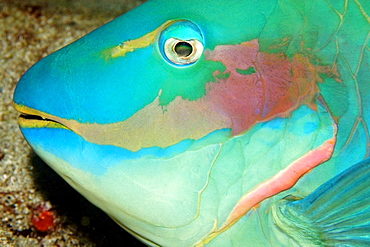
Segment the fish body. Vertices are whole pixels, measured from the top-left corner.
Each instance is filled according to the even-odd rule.
[[[202,0],[174,1],[152,0],[106,24],[82,38],[44,58],[27,71],[20,80],[14,94],[14,107],[22,113],[19,123],[23,135],[38,155],[88,200],[102,209],[119,224],[148,245],[173,246],[315,246],[326,245],[369,246],[369,221],[362,221],[370,216],[369,141],[370,102],[369,59],[369,2],[356,0],[330,1],[255,0],[232,1]]]

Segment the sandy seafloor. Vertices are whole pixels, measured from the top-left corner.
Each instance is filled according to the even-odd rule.
[[[18,113],[12,108],[12,95],[16,84],[22,74],[34,63],[48,54],[64,46],[133,7],[144,1],[137,0],[107,0],[103,1],[83,0],[43,0],[0,0],[0,246],[134,246],[141,246],[142,244],[129,235],[100,210],[91,204],[76,192],[53,171],[35,155],[23,138],[18,128],[17,121]],[[38,232],[30,220],[32,213],[43,205],[47,206],[55,218],[53,228],[46,232]]]

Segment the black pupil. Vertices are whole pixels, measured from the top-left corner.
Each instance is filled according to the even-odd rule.
[[[187,57],[193,52],[193,48],[191,44],[187,42],[179,42],[175,45],[174,50],[179,57]]]

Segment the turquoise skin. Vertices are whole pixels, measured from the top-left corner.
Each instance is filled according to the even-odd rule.
[[[343,244],[358,246],[369,246],[369,223],[358,221],[370,215],[369,165],[366,159],[369,154],[369,21],[369,3],[362,1],[227,1],[191,1],[182,2],[158,0],[147,2],[38,62],[20,80],[14,94],[15,107],[23,114],[19,120],[21,131],[37,154],[87,199],[102,209],[118,223],[148,245],[175,246],[265,246],[313,246]],[[172,58],[181,57],[176,49],[166,49],[166,42],[172,38],[181,41],[187,55],[175,63]],[[337,224],[342,218],[332,212],[345,212],[346,224]],[[350,202],[363,201],[363,207],[341,202],[347,197]],[[350,182],[344,182],[343,177],[350,177]],[[325,224],[315,218],[328,220]]]

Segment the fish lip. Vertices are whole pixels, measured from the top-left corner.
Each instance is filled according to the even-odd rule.
[[[21,128],[57,128],[70,129],[66,126],[60,122],[56,120],[41,114],[36,114],[41,112],[39,112],[30,108],[14,103],[14,108],[21,114],[18,118],[18,123]]]
[[[45,118],[41,116],[22,113],[18,118],[18,123],[21,128],[59,128],[66,129],[70,130],[70,129],[61,123],[56,121],[52,119]]]
[[[35,123],[38,122],[40,123],[45,122],[45,124],[51,122],[55,124],[59,124],[64,126],[64,125],[56,121],[51,119],[45,118],[39,115],[34,115],[25,113],[21,113],[21,114],[18,118],[21,120],[19,121],[27,122],[31,122]]]

